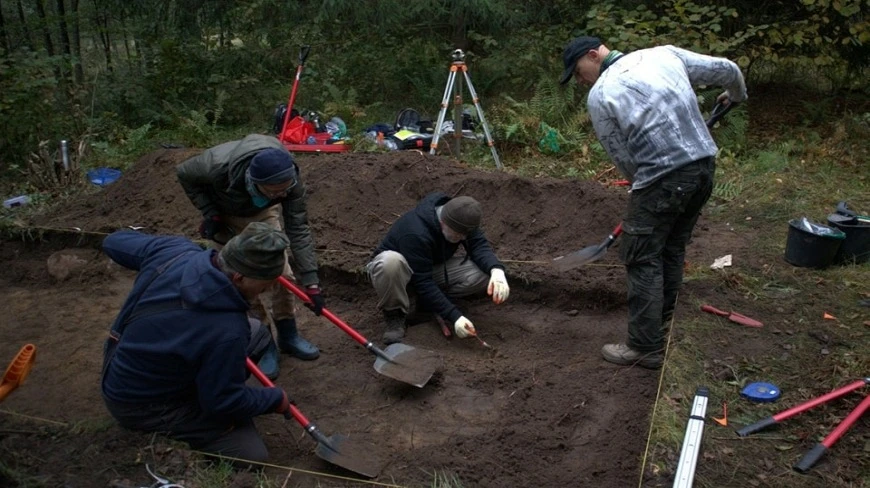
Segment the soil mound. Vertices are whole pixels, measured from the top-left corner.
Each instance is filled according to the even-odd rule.
[[[371,252],[395,220],[431,191],[442,191],[451,195],[471,195],[484,206],[484,230],[500,258],[506,261],[509,275],[526,284],[542,285],[572,303],[573,307],[605,308],[624,303],[623,271],[617,267],[590,266],[560,274],[546,264],[553,257],[602,241],[619,220],[626,199],[624,190],[607,188],[596,182],[522,177],[503,172],[474,169],[456,161],[415,151],[386,153],[338,154],[301,154],[296,157],[309,193],[309,220],[319,252],[318,257],[325,272],[355,273],[366,263]],[[55,228],[77,227],[85,231],[108,232],[127,227],[142,227],[147,232],[185,235],[194,238],[201,218],[176,180],[175,167],[184,160],[197,154],[198,150],[158,150],[143,157],[115,183],[96,193],[65,204],[35,219],[33,225]],[[615,264],[614,252],[603,263]]]

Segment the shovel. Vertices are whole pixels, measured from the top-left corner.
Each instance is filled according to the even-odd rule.
[[[563,256],[558,257],[553,259],[552,264],[558,271],[563,271],[593,262],[603,257],[608,249],[622,232],[622,224],[620,223],[606,239],[601,244],[590,246]],[[718,121],[734,107],[738,104],[733,102],[726,106],[718,102],[714,107],[709,118],[705,122],[708,128],[712,128]],[[630,184],[627,180],[623,180],[626,184]],[[620,181],[620,185],[624,184]]]
[[[0,403],[14,390],[22,383],[28,375],[35,359],[36,347],[32,344],[27,344],[23,346],[9,365],[4,375],[0,384]]]
[[[317,427],[312,421],[308,420],[296,406],[291,403],[289,412],[284,415],[289,420],[291,415],[317,443],[316,455],[326,461],[369,478],[374,478],[379,474],[384,465],[374,454],[376,446],[339,434],[327,437]],[[251,359],[247,358],[246,363],[247,368],[266,388],[275,386],[255,364]]]
[[[417,349],[411,346],[400,343],[391,344],[382,350],[344,322],[325,307],[322,311],[322,315],[332,322],[377,357],[373,368],[380,374],[421,388],[428,382],[440,363],[439,359],[436,353],[432,351]],[[305,303],[310,305],[311,301],[307,294],[287,279],[282,276],[277,279],[281,284]]]
[[[553,266],[562,272],[597,260],[604,256],[607,250],[622,232],[622,223],[620,223],[606,239],[602,243],[584,248],[566,255],[555,258],[552,262]]]
[[[761,322],[736,312],[727,312],[708,305],[702,305],[700,310],[720,316],[726,317],[731,321],[745,326],[759,328],[763,326]]]

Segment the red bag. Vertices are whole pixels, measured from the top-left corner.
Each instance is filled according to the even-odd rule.
[[[306,122],[302,116],[296,116],[288,121],[282,133],[280,140],[283,142],[294,144],[305,144],[309,135],[315,134],[315,127],[313,122]]]

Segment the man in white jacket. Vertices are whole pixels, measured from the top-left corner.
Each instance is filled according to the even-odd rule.
[[[570,41],[563,53],[564,70],[560,82],[565,85],[572,77],[582,84],[591,85],[586,105],[597,137],[621,173],[631,181],[631,194],[620,245],[620,256],[627,268],[629,307],[628,339],[626,343],[605,345],[602,350],[604,359],[615,364],[659,368],[663,361],[664,325],[671,320],[682,278],[686,246],[702,209],[712,193],[717,147],[704,121],[693,86],[712,85],[726,88],[717,100],[725,106],[746,100],[747,94],[743,76],[738,66],[730,60],[703,55],[672,46],[660,46],[625,54],[608,48],[596,37],[582,36]]]

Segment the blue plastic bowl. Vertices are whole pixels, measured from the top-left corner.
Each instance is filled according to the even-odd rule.
[[[120,177],[122,173],[120,170],[104,167],[101,167],[94,169],[87,172],[87,177],[90,182],[96,185],[103,187],[115,182]]]

